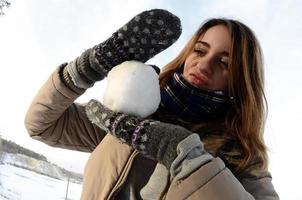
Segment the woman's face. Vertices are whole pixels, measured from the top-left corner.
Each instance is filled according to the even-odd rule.
[[[200,37],[196,43],[192,52],[188,56],[185,61],[184,65],[184,69],[183,73],[186,80],[193,85],[199,88],[216,91],[217,90],[227,91],[228,85],[229,69],[228,71],[229,52],[231,45],[231,39],[230,34],[228,30],[225,26],[221,25],[216,25],[207,30],[204,35]]]

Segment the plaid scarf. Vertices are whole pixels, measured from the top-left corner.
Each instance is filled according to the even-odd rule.
[[[210,91],[202,89],[195,87],[185,80],[183,74],[175,72],[171,78],[167,82],[163,89],[161,89],[161,103],[157,111],[157,116],[160,116],[160,118],[167,122],[174,123],[177,121],[184,125],[189,124],[206,122],[213,119],[219,119],[225,116],[230,107],[233,99],[221,91]]]

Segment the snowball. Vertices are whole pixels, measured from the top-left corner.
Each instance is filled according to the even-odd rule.
[[[160,97],[159,76],[152,67],[140,62],[134,61],[128,61],[116,66],[109,72],[108,77],[107,84],[103,98],[104,105],[112,110],[122,112],[128,114],[135,115],[144,118],[150,115],[156,111],[159,105],[160,101]]]

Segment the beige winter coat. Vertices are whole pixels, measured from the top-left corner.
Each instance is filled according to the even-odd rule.
[[[73,102],[80,95],[72,91],[64,85],[59,76],[59,68],[50,77],[40,90],[32,102],[28,110],[25,120],[25,125],[31,137],[53,146],[79,151],[92,152],[85,168],[83,188],[81,199],[88,200],[113,199],[126,181],[134,159],[138,156],[138,152],[127,145],[120,142],[112,136],[107,134],[98,127],[92,124],[85,115],[84,106]],[[250,170],[244,175],[236,178],[219,157],[201,167],[185,179],[175,182],[172,181],[164,197],[169,200],[185,199],[194,200],[231,200],[248,199],[275,200],[279,199],[271,182],[271,177],[268,171],[257,172],[257,175],[251,175]]]

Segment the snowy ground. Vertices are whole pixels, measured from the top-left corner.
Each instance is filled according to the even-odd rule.
[[[64,181],[48,177],[48,176],[41,175],[31,171],[9,165],[0,165],[0,200],[56,200],[65,199],[67,185],[67,181]],[[72,200],[76,200],[80,199],[82,185],[70,182],[69,186],[68,195],[67,199]]]

